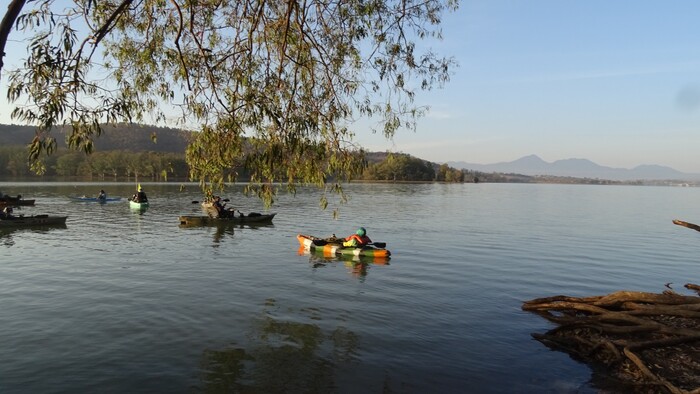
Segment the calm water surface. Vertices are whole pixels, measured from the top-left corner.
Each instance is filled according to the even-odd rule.
[[[295,196],[281,194],[271,210],[278,213],[272,226],[180,228],[177,215],[201,213],[197,185],[143,183],[152,205],[146,212],[131,211],[125,198],[133,194],[134,184],[38,183],[0,183],[0,191],[38,200],[36,204],[15,213],[69,215],[66,228],[0,231],[0,392],[5,393],[197,393],[201,392],[476,393],[594,393],[590,370],[562,353],[551,351],[529,336],[552,327],[546,320],[520,310],[523,300],[560,294],[579,296],[601,295],[622,289],[661,292],[668,281],[680,292],[684,283],[699,281],[700,233],[670,223],[675,218],[700,223],[700,189],[617,186],[486,184],[444,185],[347,185],[351,201],[341,207],[339,220],[318,208],[319,191],[306,188]],[[321,236],[350,234],[361,225],[373,240],[386,242],[393,255],[387,264],[322,259],[298,253],[297,232]],[[225,194],[239,210],[264,212],[260,201],[240,195],[241,186],[234,186]],[[104,204],[72,202],[68,196],[95,195],[102,188],[123,201]]]

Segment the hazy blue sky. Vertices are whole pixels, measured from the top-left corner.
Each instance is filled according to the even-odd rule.
[[[437,48],[454,54],[460,64],[447,87],[420,97],[421,102],[432,106],[431,114],[421,120],[416,133],[404,131],[388,142],[379,137],[358,136],[363,145],[372,150],[400,151],[437,162],[464,161],[482,164],[513,160],[533,153],[548,161],[571,158],[585,158],[606,166],[630,168],[642,164],[667,165],[682,171],[700,173],[700,1],[538,0],[528,1],[480,0],[463,2],[459,10],[445,19],[444,40]]]
[[[685,172],[700,173],[700,1],[602,0],[476,0],[462,2],[459,11],[444,18],[444,40],[432,46],[443,53],[453,54],[460,64],[446,88],[418,96],[418,103],[431,106],[430,114],[420,121],[417,132],[399,131],[392,141],[359,129],[357,141],[370,150],[405,152],[434,162],[463,161],[485,164],[513,160],[533,153],[548,161],[571,158],[585,158],[606,166],[630,168],[642,164],[666,165]],[[0,123],[10,123],[8,107],[3,98],[0,102]]]

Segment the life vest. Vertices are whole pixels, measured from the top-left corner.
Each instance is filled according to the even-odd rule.
[[[355,234],[352,235],[346,238],[346,242],[343,243],[344,246],[363,246],[371,242],[372,241],[368,238],[370,237],[364,236],[360,237],[359,235]]]

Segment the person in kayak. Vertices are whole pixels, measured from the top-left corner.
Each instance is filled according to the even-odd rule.
[[[5,219],[10,219],[14,218],[13,214],[12,216],[13,208],[8,206],[3,209],[3,210],[0,214],[0,218]]]
[[[102,200],[106,200],[107,196],[104,190],[102,188],[99,193],[97,197],[98,199]]]
[[[370,238],[366,234],[365,228],[361,227],[356,231],[356,233],[349,236],[345,238],[345,242],[343,242],[343,246],[350,247],[359,247],[364,246],[372,242]]]
[[[143,190],[141,186],[139,184],[137,193],[132,196],[132,201],[140,203],[148,202],[148,199],[145,192],[143,192]]]
[[[225,208],[225,202],[223,203],[222,204],[220,196],[214,196],[213,202],[212,204],[216,211],[219,218],[223,218],[228,217],[230,213],[232,214],[229,210]]]

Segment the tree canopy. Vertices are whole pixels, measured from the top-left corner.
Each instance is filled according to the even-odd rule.
[[[378,163],[369,165],[365,170],[363,174],[363,179],[390,181],[435,181],[435,171],[432,166],[432,163],[404,154],[399,153],[395,154],[387,154],[386,159]]]
[[[360,118],[369,118],[375,126],[370,132],[380,132],[390,139],[399,128],[413,129],[426,108],[413,104],[417,91],[435,88],[448,80],[455,61],[435,53],[422,41],[441,38],[440,22],[444,14],[458,8],[457,0],[74,0],[12,0],[0,25],[0,51],[12,33],[27,37],[27,56],[22,65],[8,71],[8,97],[15,105],[12,118],[37,126],[37,134],[30,146],[30,157],[41,172],[41,158],[57,147],[50,131],[55,126],[70,125],[69,146],[89,153],[104,124],[120,122],[164,122],[176,114],[179,124],[199,131],[185,152],[192,179],[199,180],[204,188],[220,187],[237,177],[234,168],[244,166],[251,176],[248,192],[256,192],[268,203],[272,202],[274,182],[284,183],[292,192],[298,183],[313,184],[343,193],[338,182],[362,172],[365,164],[354,141],[353,124]]]

